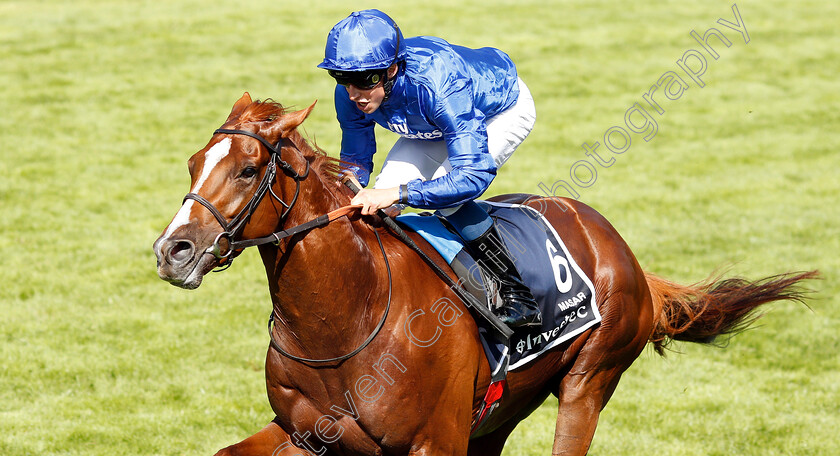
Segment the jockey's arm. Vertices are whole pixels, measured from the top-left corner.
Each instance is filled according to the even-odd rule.
[[[451,207],[473,200],[485,192],[496,175],[497,168],[493,158],[489,151],[484,114],[474,107],[471,84],[464,80],[461,84],[446,88],[448,92],[427,97],[424,101],[428,102],[427,112],[434,113],[432,121],[443,133],[447,145],[448,157],[452,170],[445,175],[429,181],[413,180],[407,184],[407,197],[408,205],[419,208],[437,209]]]
[[[373,167],[373,156],[376,151],[376,146],[374,128],[374,121],[364,116],[348,98],[346,89],[337,84],[335,94],[335,107],[337,116],[342,132],[340,158],[344,162],[342,168],[353,172],[363,188],[368,184]]]

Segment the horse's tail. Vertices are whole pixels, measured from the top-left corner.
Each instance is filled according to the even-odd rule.
[[[752,312],[762,304],[779,300],[793,300],[803,303],[808,291],[799,286],[800,281],[819,278],[818,270],[781,274],[754,281],[737,278],[721,279],[717,277],[711,277],[705,281],[691,285],[681,285],[645,272],[653,303],[654,313],[654,330],[649,340],[660,355],[664,355],[664,349],[672,340],[679,340],[713,345],[717,336],[735,334],[745,329],[759,317]]]

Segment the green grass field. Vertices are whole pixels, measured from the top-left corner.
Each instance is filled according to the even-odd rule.
[[[157,278],[151,244],[175,213],[189,187],[186,159],[205,144],[243,91],[299,108],[320,100],[304,129],[324,149],[337,154],[340,137],[332,106],[332,82],[317,65],[328,29],[351,11],[374,3],[261,1],[213,3],[191,0],[157,2],[0,0],[0,339],[0,455],[208,455],[257,431],[272,418],[264,388],[265,320],[270,308],[264,274],[255,252],[248,252],[227,272],[209,277],[197,291],[175,289]],[[678,281],[694,282],[717,270],[753,278],[791,270],[820,269],[826,279],[810,284],[816,291],[809,309],[794,303],[774,303],[755,328],[733,339],[726,349],[681,345],[664,360],[647,349],[628,372],[602,415],[590,455],[840,455],[840,297],[840,212],[837,200],[840,193],[840,36],[836,31],[840,3],[829,1],[746,0],[736,3],[751,41],[717,22],[720,17],[734,23],[731,2],[566,2],[483,0],[431,2],[375,2],[392,16],[407,35],[436,34],[461,45],[501,47],[513,57],[537,101],[538,125],[486,194],[539,191],[569,177],[573,164],[587,158],[580,144],[601,142],[600,154],[616,159],[610,167],[596,166],[597,177],[590,187],[575,186],[582,200],[602,212],[625,237],[645,269]],[[557,400],[550,399],[516,430],[505,451],[508,456],[550,454]],[[649,142],[632,132],[630,149],[618,156],[605,150],[603,135],[611,126],[624,126],[625,112],[636,103],[647,107],[659,130]],[[711,38],[720,59],[708,59],[701,89],[676,63],[690,48],[705,52],[688,33],[717,27],[733,42],[728,48]],[[641,98],[668,70],[681,74],[690,87],[676,100],[656,97],[665,113],[657,115]],[[386,150],[396,137],[379,130],[380,149]],[[578,180],[592,179],[578,166]]]

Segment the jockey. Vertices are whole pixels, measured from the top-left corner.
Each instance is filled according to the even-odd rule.
[[[491,218],[474,200],[486,191],[497,172],[533,128],[536,116],[533,100],[510,58],[505,53],[493,48],[470,49],[453,45],[437,37],[404,38],[396,23],[381,11],[372,9],[353,13],[333,27],[327,38],[324,61],[318,65],[336,80],[335,107],[342,131],[341,158],[363,187],[368,183],[376,150],[374,125],[378,124],[401,136],[390,151],[372,189],[362,189],[351,202],[363,206],[362,213],[367,215],[398,203],[416,208],[435,209],[457,230],[480,265],[498,284],[504,304],[494,312],[510,327],[540,325],[541,315],[531,291],[523,282],[508,251]]]

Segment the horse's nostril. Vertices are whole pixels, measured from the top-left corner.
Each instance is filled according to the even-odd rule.
[[[182,240],[175,243],[169,253],[169,257],[172,262],[178,263],[182,263],[187,261],[191,259],[193,255],[194,249],[192,242]]]

